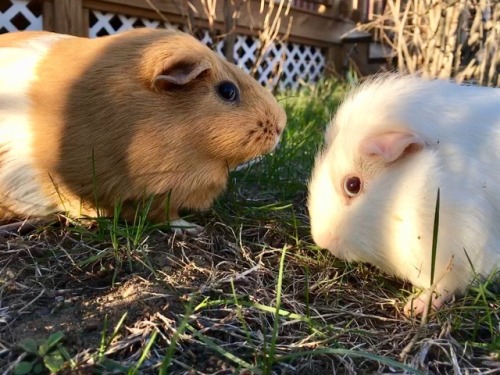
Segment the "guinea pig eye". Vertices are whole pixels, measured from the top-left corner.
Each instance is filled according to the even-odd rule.
[[[235,84],[229,81],[225,81],[220,83],[217,87],[217,91],[220,97],[224,100],[230,102],[237,102],[239,99],[239,93],[238,89]]]
[[[350,176],[345,179],[343,188],[348,197],[352,198],[359,194],[359,191],[360,193],[362,187],[362,183],[360,178],[356,176]]]

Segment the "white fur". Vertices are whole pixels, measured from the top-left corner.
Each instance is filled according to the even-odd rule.
[[[44,216],[50,214],[54,210],[54,206],[46,203],[51,201],[46,198],[36,179],[36,172],[33,166],[33,134],[32,127],[37,125],[31,123],[30,114],[32,108],[29,96],[29,88],[36,83],[38,79],[36,71],[37,66],[55,42],[64,36],[55,34],[33,38],[14,47],[0,47],[0,185],[2,189],[0,193],[0,199],[12,202],[16,202],[16,206],[24,212],[31,212],[38,216]]]
[[[430,81],[412,76],[383,75],[354,90],[339,109],[326,133],[325,148],[317,158],[309,188],[309,208],[313,238],[321,246],[329,249],[340,258],[372,263],[384,271],[406,279],[419,287],[429,287],[431,276],[431,254],[434,212],[438,187],[441,193],[440,220],[435,279],[439,279],[436,290],[442,297],[441,303],[456,291],[463,292],[474,275],[465,252],[470,258],[476,272],[486,275],[500,267],[500,89],[463,86],[440,80]],[[360,144],[370,136],[396,131],[407,131],[417,135],[426,143],[421,151],[404,156],[394,164],[373,163],[360,153]],[[364,190],[357,196],[349,200],[343,193],[343,178],[349,175],[358,175],[364,182]],[[453,258],[452,270],[446,273],[446,267]]]

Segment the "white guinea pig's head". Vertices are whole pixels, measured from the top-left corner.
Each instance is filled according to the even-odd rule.
[[[317,157],[309,186],[309,197],[308,204],[313,239],[318,245],[331,251],[338,257],[348,260],[366,261],[385,269],[390,261],[401,254],[389,254],[393,250],[400,248],[399,244],[407,242],[409,247],[414,246],[408,242],[430,241],[432,234],[432,220],[439,177],[435,149],[439,137],[427,135],[430,128],[429,117],[442,103],[430,100],[426,93],[428,81],[422,86],[422,80],[415,77],[404,78],[390,75],[380,77],[361,85],[351,93],[340,107],[326,132],[324,148]],[[423,130],[418,133],[415,128]]]

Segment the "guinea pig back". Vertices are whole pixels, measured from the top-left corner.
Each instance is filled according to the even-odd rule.
[[[62,211],[74,217],[101,214],[111,216],[116,202],[122,203],[122,216],[133,217],[137,203],[153,196],[151,219],[158,221],[178,218],[178,209],[206,209],[225,188],[229,170],[242,163],[273,150],[279,140],[285,126],[286,116],[274,97],[241,69],[225,61],[196,39],[182,32],[150,29],[135,29],[124,33],[93,39],[81,38],[45,32],[21,32],[0,35],[0,219],[12,217],[45,217]]]
[[[431,283],[432,236],[437,193],[440,188],[440,217],[434,278],[435,293],[433,304],[438,309],[454,292],[463,292],[476,273],[486,276],[500,267],[500,89],[459,85],[441,80],[428,80],[414,76],[382,75],[362,84],[351,92],[340,107],[326,132],[325,146],[317,157],[309,187],[309,209],[313,239],[320,246],[328,249],[340,258],[371,263],[386,272],[408,280],[417,287],[429,288]],[[405,312],[423,312],[424,302],[408,301]]]

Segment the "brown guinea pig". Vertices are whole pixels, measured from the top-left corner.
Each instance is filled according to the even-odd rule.
[[[202,229],[179,218],[179,209],[206,209],[226,187],[228,172],[240,164],[273,150],[278,143],[286,122],[286,114],[273,96],[240,68],[225,61],[196,39],[178,31],[151,29],[135,29],[120,34],[93,39],[83,38],[46,32],[22,32],[0,35],[0,220],[16,218],[48,218],[59,212],[75,217],[103,215],[112,217],[116,204],[120,203],[122,218],[133,219],[138,203],[153,199],[149,217],[156,222],[170,221],[171,225],[195,232]]]

